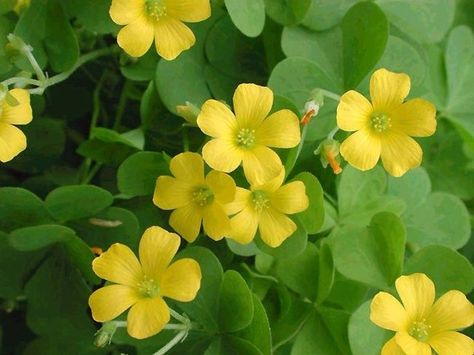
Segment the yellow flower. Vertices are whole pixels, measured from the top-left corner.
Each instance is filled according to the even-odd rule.
[[[229,237],[242,244],[250,243],[254,238],[258,227],[261,239],[267,244],[272,247],[277,247],[295,232],[297,228],[296,224],[286,215],[298,213],[307,209],[310,204],[305,192],[305,185],[300,181],[294,181],[282,186],[286,170],[282,169],[279,175],[275,178],[263,184],[251,184],[250,191],[239,187],[237,189],[236,197],[234,202],[226,206],[228,214],[237,214],[231,220],[231,224],[232,230]]]
[[[9,95],[17,101],[17,105],[13,105],[6,97],[0,100],[0,162],[7,162],[11,160],[21,152],[26,149],[27,143],[26,137],[21,130],[15,127],[14,125],[24,125],[30,123],[32,119],[32,109],[30,105],[30,96],[28,91],[23,89],[12,89],[5,95]]]
[[[410,90],[410,77],[405,74],[397,74],[384,69],[379,69],[371,77],[370,84],[371,104],[364,96],[353,90],[349,91],[342,96],[337,109],[337,123],[340,129],[351,132],[356,131],[343,142],[340,148],[341,155],[353,166],[364,171],[373,168],[381,157],[385,169],[392,175],[398,177],[402,175],[407,171],[420,165],[422,158],[422,150],[416,141],[409,136],[424,137],[432,135],[436,129],[436,108],[428,101],[418,98],[404,102]]]
[[[440,355],[474,355],[474,343],[472,339],[454,330],[471,326],[474,321],[474,307],[460,291],[452,290],[446,293],[435,302],[435,285],[425,274],[417,273],[407,276],[402,276],[397,279],[395,285],[403,305],[393,296],[385,292],[379,292],[372,301],[370,317],[371,321],[383,328],[397,332],[395,336],[384,345],[381,355],[431,355],[433,349]]]
[[[110,11],[110,16],[115,23],[126,26],[119,31],[117,40],[120,47],[132,57],[139,57],[145,54],[151,46],[154,39],[157,53],[167,60],[175,59],[181,52],[190,48],[195,42],[195,37],[192,31],[182,22],[199,22],[208,18],[211,13],[210,0],[112,0]]]
[[[281,110],[267,117],[272,107],[273,101],[273,94],[270,89],[252,84],[240,84],[236,90],[233,99],[235,116],[227,106],[217,100],[208,100],[203,106],[196,123],[204,133],[214,138],[203,147],[203,158],[212,168],[220,171],[229,172],[233,171],[242,163],[245,174],[249,181],[258,181],[262,183],[276,177],[282,169],[282,164],[278,155],[268,147],[281,148],[292,148],[300,143],[300,131],[298,117],[292,112],[288,110]]]
[[[169,224],[189,242],[193,242],[197,237],[202,223],[204,230],[208,236],[215,240],[220,240],[230,232],[230,222],[223,206],[233,201],[236,193],[236,186],[234,181],[228,174],[212,170],[204,177],[204,163],[202,157],[196,153],[186,152],[175,156],[170,163],[170,169],[174,177],[168,176],[160,176],[157,180],[153,201],[155,205],[166,210],[174,210],[171,214]]]
[[[100,277],[115,284],[106,286],[95,291],[89,298],[89,305],[92,311],[93,318],[98,322],[104,322],[112,320],[131,307],[127,319],[127,330],[132,337],[140,339],[152,336],[161,331],[170,319],[170,311],[162,297],[166,297],[183,302],[188,302],[194,299],[200,287],[201,277],[201,270],[199,265],[195,260],[187,258],[181,259],[169,265],[180,245],[180,237],[159,227],[154,226],[147,229],[143,235],[139,247],[139,261],[132,251],[126,246],[119,243],[113,244],[109,249],[94,260],[92,266],[95,273]]]
[[[19,14],[30,5],[31,0],[17,0],[14,8],[12,9],[18,14]]]

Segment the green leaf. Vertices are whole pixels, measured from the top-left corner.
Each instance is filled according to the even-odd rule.
[[[290,355],[322,354],[323,355],[342,355],[350,353],[347,338],[347,326],[349,314],[344,311],[328,308],[320,308],[314,311],[297,336]]]
[[[144,146],[144,137],[143,130],[140,128],[126,132],[121,134],[111,129],[100,127],[93,127],[91,134],[91,138],[100,140],[107,143],[120,143],[139,150],[143,150]]]
[[[18,296],[23,295],[23,288],[26,281],[33,270],[44,256],[44,251],[34,252],[21,252],[15,249],[10,245],[7,234],[0,232],[0,297],[9,300],[13,300]]]
[[[397,216],[388,212],[383,212],[375,215],[372,219],[369,227],[363,228],[351,227],[347,226],[339,230],[334,237],[334,241],[333,254],[336,267],[339,272],[348,278],[354,280],[370,285],[377,288],[386,289],[392,285],[395,280],[401,273],[403,266],[405,247],[405,241],[406,235],[404,226]]]
[[[69,1],[63,2],[68,12],[72,17],[76,17],[79,23],[84,26],[87,30],[101,34],[113,33],[119,26],[113,23],[109,14],[109,9],[111,4],[111,0],[67,0]]]
[[[420,250],[408,259],[405,266],[404,274],[408,274],[420,272],[426,274],[435,283],[437,295],[441,295],[450,290],[455,289],[467,294],[474,288],[474,269],[470,261],[456,251],[443,246],[434,246],[428,246]]]
[[[311,0],[265,0],[265,9],[269,17],[276,22],[282,25],[292,25],[301,22],[305,16],[308,10],[311,5]]]
[[[11,246],[20,251],[24,252],[38,250],[57,243],[66,241],[75,236],[75,232],[69,228],[59,225],[43,225],[39,226],[27,227],[14,230],[10,235],[9,239]]]
[[[10,187],[0,188],[0,230],[9,231],[22,227],[41,224],[45,224],[53,222],[53,219],[42,201],[37,196],[25,189]]]
[[[50,64],[53,70],[57,72],[62,72],[71,69],[77,62],[79,55],[79,46],[77,37],[70,24],[68,19],[65,14],[59,0],[48,0],[47,16],[44,20],[46,21],[46,26],[44,42]]]
[[[474,36],[471,29],[466,26],[459,26],[451,30],[446,47],[445,58],[448,88],[448,98],[446,108],[445,106],[446,115],[452,122],[466,130],[470,136],[470,140],[474,139],[474,121],[472,117],[474,114],[474,96],[472,88],[474,87],[474,69],[472,65],[474,57]]]
[[[118,186],[120,192],[130,197],[152,195],[155,188],[156,180],[160,175],[169,175],[169,170],[168,165],[162,153],[148,152],[138,152],[125,160],[120,166],[117,174]]]
[[[265,253],[273,256],[277,258],[285,258],[294,256],[298,255],[304,251],[306,247],[308,236],[303,225],[299,221],[295,219],[294,221],[297,226],[297,230],[282,243],[279,247],[273,248],[269,246],[262,241],[260,237],[256,238],[255,242],[257,246],[261,251]]]
[[[393,332],[388,331],[376,325],[370,321],[370,306],[371,300],[364,303],[354,312],[350,318],[348,328],[348,333],[351,350],[353,355],[379,355],[382,347],[393,335]]]
[[[421,42],[439,42],[451,26],[454,18],[455,8],[455,1],[449,0],[419,0],[415,1],[409,0],[399,0],[395,1],[389,0],[377,0],[377,2],[387,15],[389,19],[396,27],[407,35]]]
[[[249,37],[256,37],[262,32],[265,22],[265,5],[263,0],[225,0],[225,4],[231,18],[236,27],[244,34]]]
[[[315,31],[322,31],[330,28],[336,25],[341,21],[345,14],[358,0],[312,0],[311,5],[303,22],[303,25]]]
[[[409,209],[413,209],[414,210],[426,200],[431,191],[431,182],[429,176],[424,168],[420,167],[409,171],[401,177],[397,178],[390,176],[388,178],[387,194],[396,196],[404,200]]]
[[[204,355],[238,355],[242,354],[255,355],[260,355],[262,354],[257,347],[248,341],[231,335],[224,335],[217,338],[209,347],[204,353]]]
[[[264,307],[258,298],[253,294],[254,315],[251,323],[245,328],[237,332],[235,335],[250,342],[260,350],[263,355],[270,355],[272,352],[272,348],[271,331],[269,321]]]
[[[347,13],[342,21],[343,39],[343,51],[344,85],[346,89],[351,89],[357,86],[383,55],[388,38],[389,25],[385,16],[378,6],[371,2],[362,2],[353,6]]]
[[[59,221],[66,221],[84,218],[93,216],[110,206],[113,202],[113,196],[107,191],[94,185],[77,185],[75,186],[66,186],[58,188],[49,193],[45,200],[46,205],[51,212],[52,215]]]
[[[253,240],[251,243],[245,244],[241,244],[229,238],[225,238],[226,242],[229,248],[234,254],[242,256],[252,256],[258,254],[260,251]]]
[[[224,332],[235,332],[249,326],[254,316],[254,307],[252,298],[252,294],[245,281],[239,273],[230,269],[224,275],[220,292],[219,297],[218,313],[219,329]]]
[[[156,68],[159,58],[155,51],[148,51],[146,54],[139,58],[135,59],[135,58],[121,67],[121,73],[127,78],[131,80],[138,81],[149,81],[153,80],[155,76]]]
[[[469,240],[471,231],[469,214],[467,209],[461,200],[456,196],[440,192],[434,192],[422,204],[415,208],[410,207],[403,219],[405,221],[407,230],[407,240],[421,247],[433,244],[448,246],[454,249],[458,249],[465,245]]]
[[[200,266],[202,275],[201,286],[196,298],[192,302],[184,303],[180,303],[179,307],[192,319],[200,323],[208,332],[217,332],[219,327],[217,317],[219,297],[223,275],[222,267],[218,259],[212,252],[205,248],[201,247],[189,247],[178,254],[176,259],[191,258],[197,261]]]
[[[344,276],[336,270],[334,277],[334,283],[332,288],[328,297],[331,301],[332,304],[339,306],[339,307],[352,313],[356,310],[363,301],[367,298],[367,293],[370,288],[363,284],[349,279]],[[347,295],[351,295],[351,297],[347,297]]]
[[[316,301],[319,305],[329,296],[335,281],[335,268],[334,261],[330,247],[328,243],[324,242],[320,246],[319,261],[319,270],[318,289]]]
[[[204,75],[202,54],[198,53],[196,49],[182,53],[177,59],[171,61],[161,60],[158,64],[155,77],[155,82],[157,90],[164,104],[170,112],[176,113],[176,105],[182,105],[188,101],[199,107],[208,99],[212,97],[207,84]],[[172,88],[169,83],[173,84]]]
[[[306,194],[309,199],[309,208],[298,214],[297,217],[305,228],[308,234],[316,234],[322,226],[324,221],[323,190],[317,178],[313,175],[307,172],[303,172],[294,177],[291,181],[301,181],[305,184],[306,190]]]

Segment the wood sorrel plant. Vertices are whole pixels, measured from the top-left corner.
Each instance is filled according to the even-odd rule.
[[[471,226],[473,199],[474,39],[469,1],[393,1],[167,0],[0,0],[0,334],[0,354],[216,354],[367,355],[473,354],[472,325],[474,319]]]

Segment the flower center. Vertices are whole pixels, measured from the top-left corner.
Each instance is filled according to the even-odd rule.
[[[255,143],[255,129],[241,128],[238,133],[236,139],[237,145],[244,148],[248,149],[253,147]]]
[[[419,341],[424,342],[428,340],[431,327],[431,325],[427,324],[425,319],[420,320],[422,321],[414,321],[409,331],[409,334],[413,337]]]
[[[142,297],[151,298],[155,297],[159,294],[160,288],[158,282],[153,279],[146,276],[142,279],[142,280],[138,285],[138,289],[139,293]]]
[[[381,133],[392,127],[391,120],[392,119],[385,114],[383,113],[376,113],[371,116],[370,122],[373,129],[378,132]]]
[[[270,201],[268,197],[266,192],[259,190],[255,191],[253,191],[252,196],[252,201],[254,205],[255,211],[260,212],[265,209],[269,208],[269,203]]]
[[[198,206],[203,207],[208,205],[213,202],[214,198],[214,195],[211,189],[206,186],[202,186],[204,187],[200,187],[193,192],[192,195],[192,199]]]
[[[162,17],[167,15],[165,0],[146,0],[145,3],[145,10],[149,17],[156,21],[157,21]]]

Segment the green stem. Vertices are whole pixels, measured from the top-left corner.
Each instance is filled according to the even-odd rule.
[[[29,78],[19,77],[13,77],[1,82],[2,85],[7,86],[14,84],[19,85],[28,85],[41,86],[41,82],[38,80],[33,79]]]
[[[338,132],[339,128],[337,125],[332,131],[331,130],[327,137],[327,139],[333,139],[336,133]]]
[[[243,263],[242,265],[247,271],[252,276],[256,278],[264,279],[277,283],[279,283],[278,279],[274,278],[274,277],[257,273],[250,268],[247,264]]]
[[[32,66],[40,82],[46,82],[47,78],[43,71],[39,65],[36,59],[33,55],[32,52],[32,48],[28,46],[28,49],[23,50],[24,55],[25,55]]]
[[[177,312],[170,308],[169,308],[171,316],[180,322],[184,324],[188,324],[189,323],[189,319],[183,316]]]
[[[165,354],[177,344],[184,339],[187,335],[188,331],[186,330],[182,330],[172,339],[168,343],[155,353],[152,355],[163,355]]]
[[[329,98],[335,101],[340,101],[341,98],[342,97],[330,91],[322,89],[320,89],[324,96]]]
[[[125,110],[128,98],[128,93],[130,86],[131,85],[129,81],[125,81],[119,100],[113,126],[112,129],[117,130],[120,126]]]
[[[307,136],[308,125],[304,125],[302,130],[300,143],[296,149],[294,147],[290,152],[288,156],[287,160],[285,163],[285,169],[286,173],[285,178],[289,176],[293,169],[302,150],[305,140],[306,134]]]

